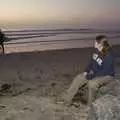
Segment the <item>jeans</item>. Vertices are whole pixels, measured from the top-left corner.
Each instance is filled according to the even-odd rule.
[[[86,85],[84,84],[88,85],[88,98],[87,102],[88,100],[88,105],[91,105],[94,100],[95,100],[97,93],[98,89],[102,86],[107,84],[112,80],[114,79],[110,76],[107,76],[97,77],[91,80],[87,80],[82,74],[80,74],[76,76],[72,83],[63,96],[64,101],[68,102],[68,103],[72,101],[73,97],[77,94],[78,90],[84,85]]]

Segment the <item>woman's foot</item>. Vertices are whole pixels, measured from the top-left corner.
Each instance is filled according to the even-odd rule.
[[[56,104],[60,104],[65,106],[69,106],[73,103],[68,100],[64,98],[66,97],[60,97],[56,99],[55,102]]]

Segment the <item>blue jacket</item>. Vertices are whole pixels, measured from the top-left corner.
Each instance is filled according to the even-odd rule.
[[[86,73],[87,71],[88,75],[86,77],[88,80],[98,76],[107,76],[105,75],[113,76],[115,75],[114,64],[114,57],[112,49],[109,49],[105,56],[103,58],[99,56],[98,51],[92,54],[91,59],[85,71]],[[92,75],[90,74],[89,76],[90,71],[92,70],[94,74]]]

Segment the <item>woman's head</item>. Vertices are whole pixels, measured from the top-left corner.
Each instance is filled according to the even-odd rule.
[[[105,54],[110,47],[111,49],[111,47],[108,42],[107,39],[107,37],[103,35],[99,35],[97,36],[96,37],[96,41],[95,39],[94,47],[98,49],[102,54]]]
[[[96,48],[100,51],[102,51],[102,49],[110,46],[107,40],[107,37],[103,35],[98,35],[100,36],[96,36],[96,38],[94,46]]]

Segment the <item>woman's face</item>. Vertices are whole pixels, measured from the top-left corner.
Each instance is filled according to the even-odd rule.
[[[97,42],[96,40],[94,43],[94,48],[98,49],[100,52],[102,48],[102,44]]]

